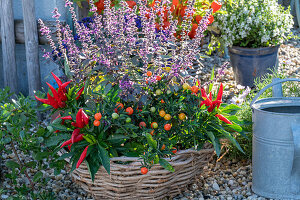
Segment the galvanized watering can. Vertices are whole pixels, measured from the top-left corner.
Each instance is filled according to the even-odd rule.
[[[277,79],[260,91],[253,100],[250,106],[251,106],[253,114],[252,116],[253,126],[253,155],[252,159],[253,171],[253,178],[252,189],[255,193],[268,198],[287,199],[300,199],[300,98],[294,97],[282,97],[281,83],[288,81],[300,81],[300,79]],[[257,100],[257,99],[264,91],[273,86],[273,97]]]

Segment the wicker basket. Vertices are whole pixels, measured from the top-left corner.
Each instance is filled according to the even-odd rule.
[[[172,197],[180,194],[182,190],[186,188],[188,184],[192,183],[195,179],[202,171],[203,167],[211,160],[214,150],[210,144],[206,144],[203,149],[199,151],[191,150],[186,150],[178,151],[175,156],[168,160],[175,170],[173,173],[166,170],[158,164],[154,165],[146,175],[142,175],[140,171],[141,165],[140,158],[126,157],[119,157],[111,158],[111,172],[109,176],[102,166],[96,174],[94,184],[92,181],[86,164],[84,163],[77,169],[73,171],[72,176],[75,181],[85,190],[93,195],[95,199],[99,200],[102,199],[118,199],[122,200],[129,199],[162,199],[166,197]],[[120,162],[127,162],[130,164],[117,164]]]

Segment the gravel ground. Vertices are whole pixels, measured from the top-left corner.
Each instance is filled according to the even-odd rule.
[[[243,160],[228,160],[224,158],[219,162],[215,162],[216,159],[205,168],[205,172],[199,177],[196,183],[188,187],[188,189],[180,195],[172,199],[175,200],[200,199],[257,199],[261,200],[265,199],[252,193],[251,188],[252,181],[251,168],[251,161]],[[61,175],[55,176],[52,169],[42,170],[44,177],[48,177],[47,186],[43,189],[47,191],[52,189],[57,196],[57,199],[66,200],[79,200],[88,199],[93,200],[92,196],[88,194],[72,182],[69,174],[64,170]],[[300,78],[300,40],[292,40],[281,46],[279,54],[279,62],[280,60],[279,70],[290,77],[296,77]],[[215,55],[204,60],[205,67],[200,73],[202,81],[208,80],[213,66],[220,66],[229,59],[221,58]],[[220,81],[226,82],[225,95],[231,96],[234,95],[236,85],[233,79],[233,74],[230,66],[226,71],[224,78]],[[0,180],[0,199],[7,199],[13,195],[12,184],[9,179]],[[15,160],[14,154],[3,154],[2,156],[4,160],[0,164],[0,169],[2,169],[2,174],[6,174],[8,170],[3,163],[11,159]],[[19,185],[25,184],[29,184],[26,177],[22,177],[17,180]],[[31,160],[30,156],[22,154],[20,151],[21,160]],[[294,32],[300,37],[300,28]],[[29,175],[33,176],[36,172],[30,171]],[[34,191],[37,193],[42,191]]]

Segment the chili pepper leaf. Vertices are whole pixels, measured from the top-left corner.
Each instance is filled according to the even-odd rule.
[[[212,128],[220,132],[225,138],[230,139],[228,140],[232,142],[231,143],[235,145],[240,151],[244,153],[243,149],[241,147],[233,136],[221,126],[217,124],[215,124],[215,126],[208,125]]]
[[[215,150],[218,157],[220,156],[221,146],[219,142],[219,139],[215,137],[215,135],[210,131],[208,131],[206,132],[211,141],[213,145]]]
[[[171,172],[174,172],[175,170],[171,164],[169,162],[162,158],[160,158],[159,161],[159,163],[162,167]]]
[[[102,147],[103,146],[98,145],[98,149],[99,151],[98,155],[100,159],[103,166],[109,175],[110,173],[110,158],[107,150]]]
[[[71,129],[64,126],[65,125],[57,124],[52,124],[51,126],[56,130],[68,132],[66,131],[73,131]]]
[[[110,135],[107,140],[112,143],[123,143],[126,139],[130,138],[124,135],[116,134],[114,135]]]
[[[99,169],[101,165],[101,161],[99,157],[97,155],[97,148],[96,150],[95,146],[89,146],[88,152],[87,153],[86,162],[90,175],[92,179],[92,181],[94,181],[95,175]]]
[[[7,167],[12,169],[17,168],[21,167],[20,166],[17,162],[10,160],[11,161],[7,161],[6,164]]]
[[[33,181],[36,182],[42,178],[43,177],[43,173],[40,171],[36,173],[33,178]]]

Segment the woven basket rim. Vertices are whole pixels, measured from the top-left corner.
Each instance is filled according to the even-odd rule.
[[[171,163],[176,163],[176,160],[181,158],[183,154],[199,154],[199,155],[203,153],[210,153],[214,152],[214,149],[211,143],[205,143],[205,144],[202,149],[198,150],[191,148],[183,150],[179,150],[175,155],[170,158],[163,158],[167,161]],[[136,163],[140,163],[141,158],[140,157],[136,157],[120,156],[121,157],[116,157],[110,158],[110,160],[111,164],[122,165],[126,166],[129,165],[133,165]],[[58,151],[58,155],[60,156],[68,152],[64,149],[60,149],[62,150]],[[70,158],[63,159],[69,163],[70,163]],[[114,162],[131,162],[129,163],[116,163]],[[155,165],[157,165],[156,163]]]

